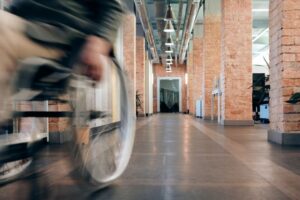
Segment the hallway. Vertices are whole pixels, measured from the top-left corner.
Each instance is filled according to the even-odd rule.
[[[300,168],[299,164],[300,156],[300,148],[285,148],[267,143],[267,129],[263,127],[223,127],[203,122],[184,115],[177,115],[168,114],[164,115],[156,115],[150,120],[151,122],[138,129],[134,152],[129,168],[119,183],[126,185],[123,193],[117,189],[106,197],[113,197],[113,199],[122,199],[127,195],[125,199],[286,199],[290,198],[295,199],[299,198],[300,180]]]
[[[63,146],[50,145],[42,153],[36,164],[38,170],[43,175],[35,176],[30,176],[26,179],[0,187],[0,199],[16,199],[17,194],[19,199],[33,199],[29,187],[35,191],[35,199],[85,199],[148,200],[178,199],[182,200],[203,199],[300,199],[300,149],[296,148],[274,145],[267,142],[267,129],[261,126],[249,127],[223,127],[184,115],[178,114],[161,114],[138,121],[135,146],[131,161],[125,174],[110,187],[93,193],[71,177],[72,169],[66,161],[67,156]],[[24,198],[19,198],[21,193]]]

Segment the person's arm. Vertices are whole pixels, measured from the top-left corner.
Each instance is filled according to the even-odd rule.
[[[83,51],[81,57],[82,62],[87,66],[85,74],[94,80],[99,81],[102,77],[102,61],[101,56],[109,56],[113,48],[113,45],[115,41],[120,23],[121,23],[122,9],[120,3],[116,0],[94,0],[97,4],[98,8],[97,9],[97,16],[96,14],[95,22],[98,28],[95,31],[95,35],[92,35],[87,38],[87,42]]]

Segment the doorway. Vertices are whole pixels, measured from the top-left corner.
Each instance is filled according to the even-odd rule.
[[[159,112],[164,113],[176,113],[181,112],[181,82],[179,78],[161,78],[157,81],[159,81],[158,86],[159,84],[158,91],[158,102]]]

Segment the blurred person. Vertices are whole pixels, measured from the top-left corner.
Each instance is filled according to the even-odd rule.
[[[18,61],[31,57],[40,57],[57,60],[67,57],[74,48],[79,48],[73,44],[77,39],[82,38],[86,41],[79,55],[79,60],[85,67],[82,73],[87,76],[96,81],[100,81],[102,74],[101,55],[108,56],[113,52],[113,46],[121,19],[122,12],[122,7],[118,0],[12,0],[7,11],[0,10],[0,89],[2,93],[0,100],[4,101],[3,99],[9,95],[7,87],[13,74],[17,69]],[[4,115],[5,105],[0,110],[0,118]]]
[[[122,7],[118,0],[13,0],[10,5],[7,11],[0,10],[0,90],[2,94],[0,98],[0,121],[9,117],[8,110],[4,103],[10,95],[8,87],[12,77],[17,70],[19,61],[32,57],[40,57],[55,60],[60,60],[71,55],[70,54],[75,48],[79,48],[76,44],[77,39],[84,39],[85,43],[80,50],[79,61],[84,67],[83,74],[96,81],[100,81],[102,77],[102,63],[106,62],[100,59],[112,55],[113,51],[113,46],[121,20],[122,11]],[[13,167],[24,160],[9,163],[0,167],[0,181],[1,179],[1,171],[9,165]]]
[[[86,43],[81,54],[81,62],[87,66],[87,75],[91,78],[97,81],[101,79],[101,66],[99,63],[99,55],[107,56],[111,53],[113,45],[119,25],[122,12],[122,8],[118,0],[66,0],[62,1],[58,0],[13,0],[9,8],[9,13],[2,10],[0,16],[1,44],[1,57],[7,55],[6,61],[3,65],[7,66],[8,69],[14,69],[18,60],[33,56],[37,56],[54,59],[59,58],[64,55],[65,51],[70,50],[73,41],[77,38],[86,38]]]

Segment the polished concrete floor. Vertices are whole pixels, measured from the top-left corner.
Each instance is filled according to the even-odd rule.
[[[257,125],[253,127],[223,127],[184,115],[176,114],[162,114],[138,121],[137,127],[136,140],[132,157],[128,168],[122,177],[108,188],[98,191],[92,191],[79,180],[73,178],[71,167],[67,160],[68,156],[63,146],[48,146],[41,153],[40,157],[36,162],[36,171],[24,179],[0,187],[0,199],[82,199],[125,200],[183,200],[216,199],[229,200],[236,199],[240,200],[245,199],[257,200],[264,199],[300,199],[300,147],[283,147],[267,142],[267,126]]]

